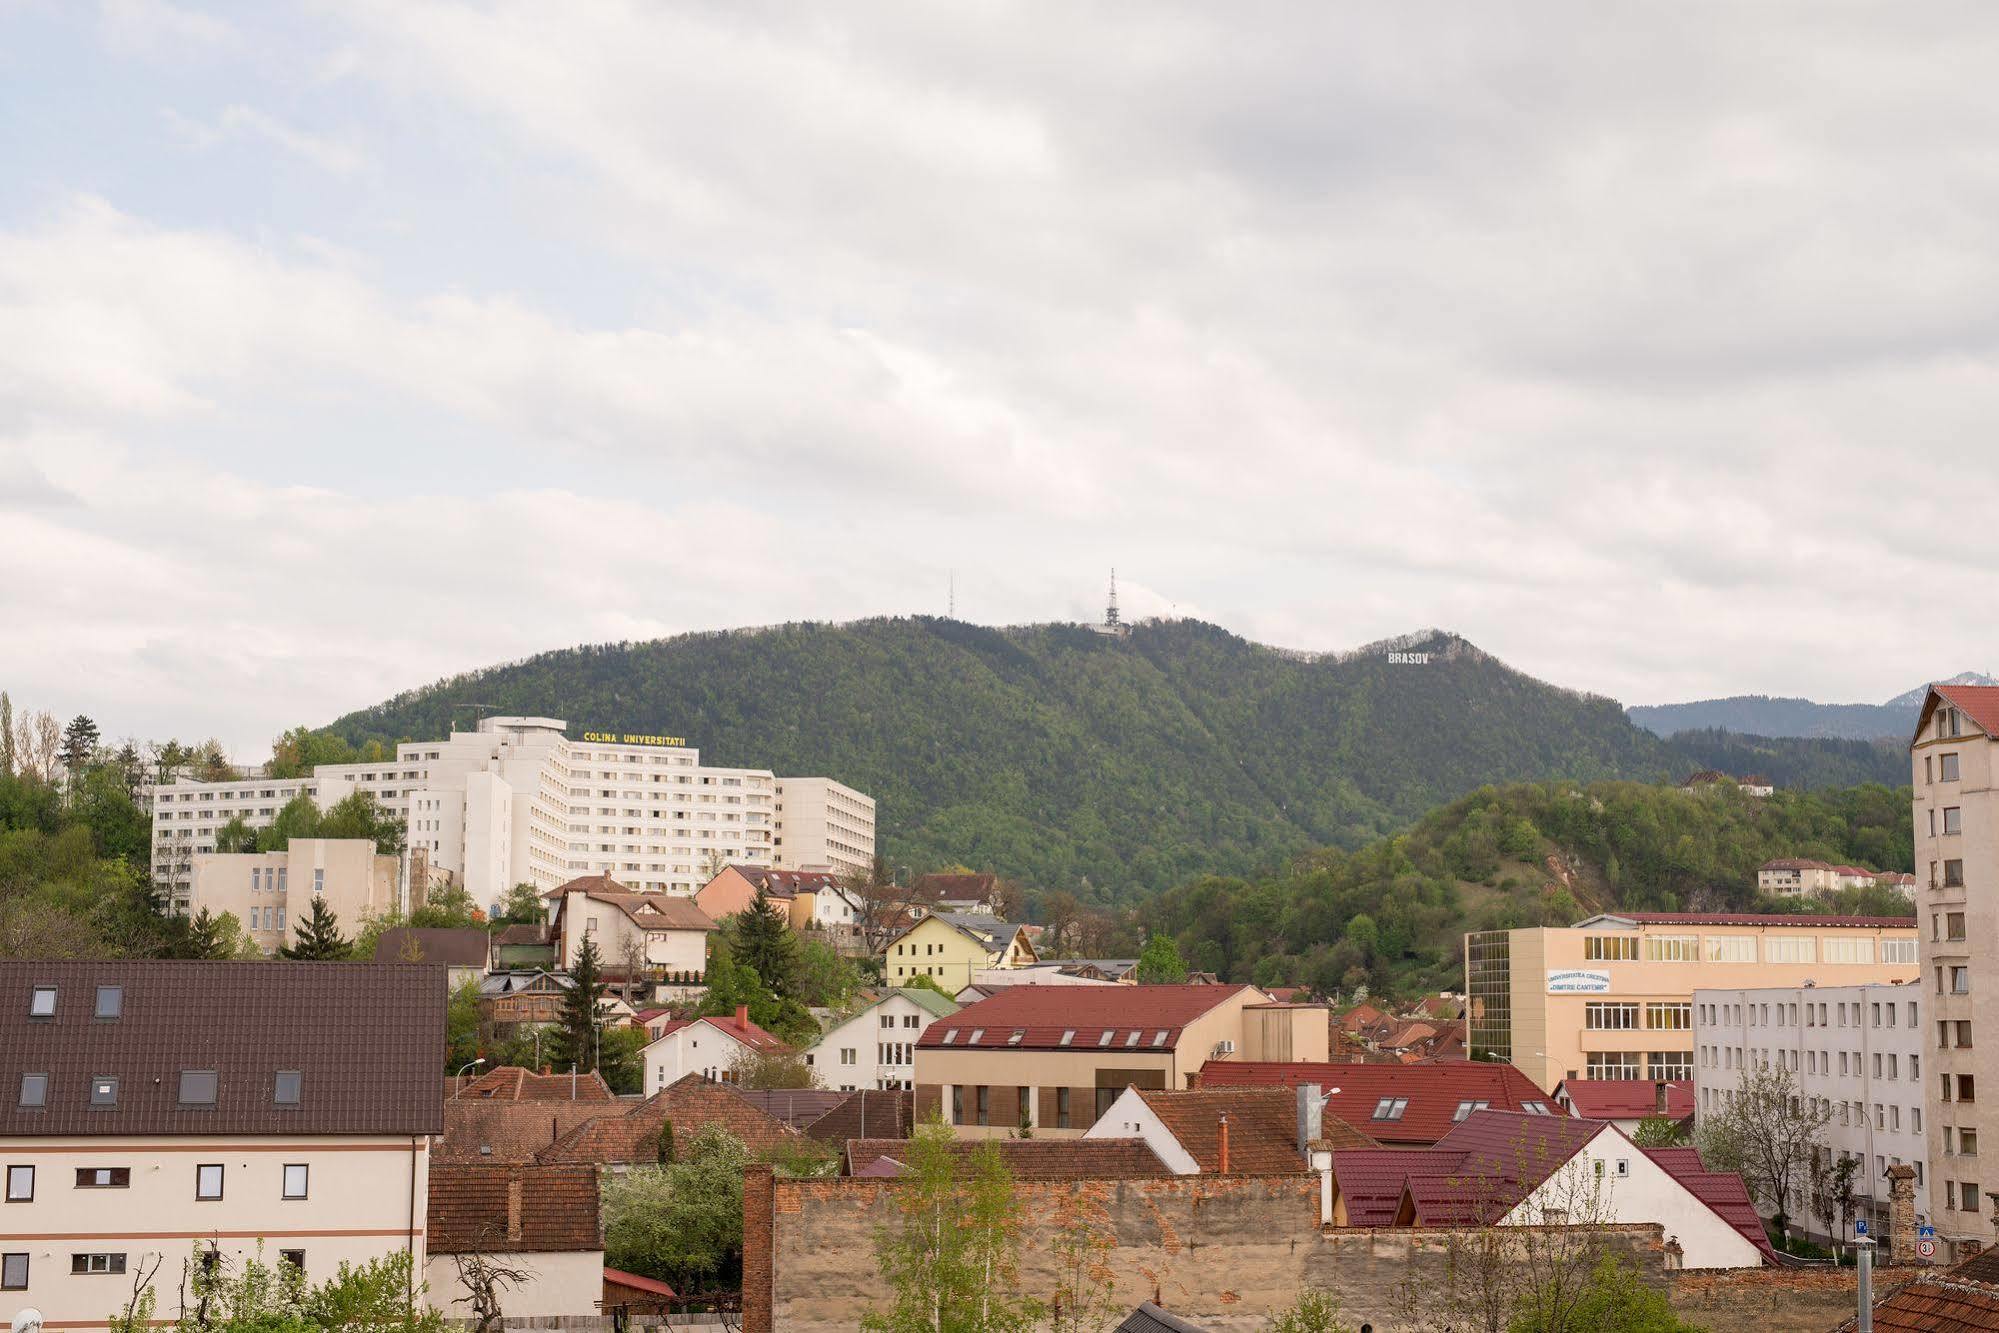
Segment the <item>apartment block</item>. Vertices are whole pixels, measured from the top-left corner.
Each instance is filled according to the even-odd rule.
[[[215,832],[234,815],[253,827],[266,827],[289,799],[305,793],[324,809],[354,791],[364,791],[407,822],[411,864],[463,886],[481,903],[492,904],[511,886],[526,881],[545,891],[584,875],[611,875],[637,890],[692,895],[722,864],[776,865],[779,779],[767,770],[709,767],[683,738],[587,729],[572,740],[565,720],[541,717],[487,717],[471,732],[454,731],[443,741],[402,743],[392,761],[320,766],[310,778],[205,783],[185,779],[154,788],[153,871],[183,909],[191,897],[193,856],[214,851]],[[852,813],[865,796],[825,779],[783,779],[795,783],[787,814],[805,832],[800,846],[836,845],[842,855],[873,856],[873,809]]]
[[[156,1317],[170,1323],[181,1315],[182,1268],[200,1249],[239,1263],[263,1246],[264,1262],[297,1264],[317,1284],[341,1267],[409,1250],[415,1274],[423,1273],[429,1137],[444,1129],[440,1086],[447,994],[439,967],[420,965],[132,961],[1,961],[0,971],[0,1151],[7,1186],[0,1230],[0,1286],[11,1309],[33,1306],[51,1329],[103,1328],[155,1262]]]
[[[1999,1040],[1999,962],[1992,947],[1999,934],[1999,799],[1994,790],[1995,753],[1999,751],[1999,687],[1936,685],[1926,698],[1910,750],[1923,983],[1928,992],[1930,1056],[1926,1097],[1933,1222],[1954,1259],[1994,1243],[1999,1169],[1982,1167],[1980,1084],[1991,1098],[1999,1088],[1999,1070],[1985,1067]]]
[[[1886,1237],[1890,1201],[1887,1168],[1905,1165],[1913,1167],[1918,1222],[1931,1222],[1924,1098],[1927,1048],[1920,983],[1900,985],[1814,986],[1695,990],[1695,1121],[1722,1109],[1750,1070],[1782,1069],[1794,1076],[1800,1098],[1830,1116],[1824,1132],[1825,1152],[1858,1158],[1853,1188],[1859,1201],[1853,1216],[1872,1220]],[[1801,1192],[1787,1203],[1787,1215],[1825,1238],[1842,1222],[1818,1218]]]
[[[776,782],[773,849],[775,866],[786,869],[828,868],[840,876],[868,874],[875,854],[875,802],[871,797],[826,777],[777,778]]]
[[[337,918],[342,934],[351,937],[367,918],[390,913],[398,907],[399,863],[397,857],[378,854],[375,843],[364,839],[292,839],[285,850],[266,853],[197,853],[193,859],[187,911],[234,914],[252,941],[268,955],[293,939],[296,926],[310,915],[314,899],[322,900]]]
[[[1693,992],[1699,989],[1910,982],[1918,970],[1915,921],[1900,917],[1622,912],[1602,914],[1565,928],[1547,927],[1469,933],[1465,938],[1469,1035],[1472,1057],[1509,1061],[1546,1090],[1566,1080],[1644,1079],[1658,1084],[1694,1077]]]

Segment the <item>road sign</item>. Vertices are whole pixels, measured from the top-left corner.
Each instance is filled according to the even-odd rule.
[[[1867,1220],[1863,1219],[1857,1219],[1854,1224],[1856,1237],[1865,1237],[1869,1235],[1869,1224]]]
[[[1936,1228],[1932,1225],[1923,1225],[1918,1227],[1918,1234],[1919,1238],[1930,1239],[1934,1239],[1936,1235]]]
[[[1931,1258],[1936,1254],[1937,1242],[1933,1239],[1925,1238],[1919,1240],[1917,1244],[1918,1254],[1924,1258]]]

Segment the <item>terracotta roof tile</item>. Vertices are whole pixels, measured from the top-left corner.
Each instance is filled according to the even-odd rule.
[[[806,1133],[814,1139],[837,1146],[851,1139],[908,1138],[914,1131],[913,1093],[906,1090],[859,1090],[845,1096],[839,1104],[806,1127]]]
[[[1999,686],[1937,684],[1932,687],[1933,691],[1956,707],[1989,736],[1999,736]],[[1924,716],[1925,721],[1929,712],[1926,708]]]
[[[795,1129],[802,1130],[822,1117],[853,1094],[841,1091],[818,1088],[796,1089],[756,1090],[731,1088],[736,1095]]]
[[[1161,1049],[1174,1047],[1184,1026],[1250,989],[1242,985],[1095,985],[1087,986],[1014,986],[929,1025],[916,1043],[922,1049],[976,1046],[982,1049],[1016,1048],[1032,1050],[1089,1049],[1110,1049]]]
[[[776,1147],[797,1140],[797,1133],[781,1121],[754,1106],[724,1085],[706,1082],[699,1074],[690,1074],[623,1114],[603,1115],[575,1127],[537,1154],[536,1160],[543,1163],[586,1162],[601,1165],[657,1162],[660,1127],[669,1120],[673,1123],[676,1142],[684,1142],[709,1124],[720,1124],[754,1151]]]
[[[1230,1174],[1277,1175],[1306,1171],[1310,1166],[1296,1148],[1297,1097],[1293,1089],[1278,1087],[1240,1087],[1186,1091],[1139,1090],[1140,1097],[1206,1174],[1219,1172],[1219,1130],[1221,1115],[1229,1116],[1230,1142]],[[1373,1147],[1373,1141],[1336,1118],[1325,1122],[1326,1139],[1338,1147]]]
[[[447,1100],[444,1104],[444,1130],[433,1149],[435,1161],[473,1163],[526,1163],[577,1126],[606,1115],[610,1109],[600,1102],[536,1102]]]
[[[1597,1120],[1640,1119],[1661,1114],[1658,1108],[1658,1084],[1649,1080],[1565,1080],[1557,1089],[1569,1100],[1573,1114],[1581,1118]],[[1695,1110],[1693,1080],[1673,1080],[1666,1084],[1666,1104],[1663,1114],[1669,1119],[1682,1120],[1693,1116]]]
[[[656,1033],[655,1041],[699,1023],[706,1023],[753,1050],[775,1053],[788,1052],[793,1049],[781,1040],[746,1018],[732,1014],[672,1020],[650,1027],[649,1031]]]
[[[430,1168],[426,1240],[432,1254],[601,1251],[599,1194],[595,1168],[589,1166],[473,1165],[437,1165]]]
[[[614,1095],[596,1070],[581,1074],[543,1074],[517,1066],[500,1066],[466,1082],[452,1094],[452,1100],[546,1101],[581,1101],[606,1102],[614,1100]]]
[[[1203,1089],[1234,1086],[1319,1084],[1324,1090],[1339,1089],[1327,1102],[1325,1112],[1384,1145],[1434,1145],[1458,1125],[1461,1105],[1485,1100],[1491,1108],[1518,1111],[1535,1104],[1554,1111],[1552,1100],[1512,1065],[1479,1061],[1446,1061],[1424,1064],[1208,1061],[1200,1071]],[[1378,1119],[1374,1116],[1383,1098],[1408,1099],[1398,1119]]]
[[[1153,1151],[1142,1139],[988,1139],[997,1146],[1016,1180],[1079,1180],[1152,1178],[1171,1174]],[[847,1174],[858,1174],[883,1159],[906,1165],[910,1140],[872,1139],[849,1141],[846,1147]],[[979,1145],[962,1139],[952,1144],[955,1152],[969,1153]]]

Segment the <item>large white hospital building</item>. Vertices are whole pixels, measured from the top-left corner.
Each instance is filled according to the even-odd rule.
[[[267,826],[290,799],[307,793],[324,809],[359,790],[407,821],[409,855],[462,884],[477,902],[491,904],[516,882],[548,889],[583,875],[605,873],[636,889],[692,894],[720,862],[794,868],[825,865],[840,873],[866,870],[874,852],[874,801],[828,778],[780,779],[767,770],[710,767],[682,737],[587,731],[572,740],[562,719],[489,716],[471,732],[453,731],[445,741],[401,743],[393,761],[319,766],[309,778],[164,783],[153,790],[153,873],[186,909],[195,853],[214,851],[216,831],[237,815],[253,828]]]

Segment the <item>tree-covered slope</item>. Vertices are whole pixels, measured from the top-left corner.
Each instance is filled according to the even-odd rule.
[[[876,796],[883,849],[893,865],[970,864],[1097,898],[1165,888],[1200,873],[1247,874],[1319,845],[1356,847],[1483,783],[1546,778],[1665,778],[1689,766],[1669,745],[1630,723],[1617,703],[1534,681],[1452,635],[1437,632],[1393,645],[1398,652],[1429,655],[1420,665],[1391,659],[1388,647],[1316,659],[1259,646],[1200,622],[1148,622],[1121,639],[1067,624],[994,629],[930,617],[721,633],[563,650],[441,682],[339,720],[331,729],[353,743],[439,736],[475,702],[505,712],[565,717],[572,726],[686,735],[708,762],[832,776]]]

